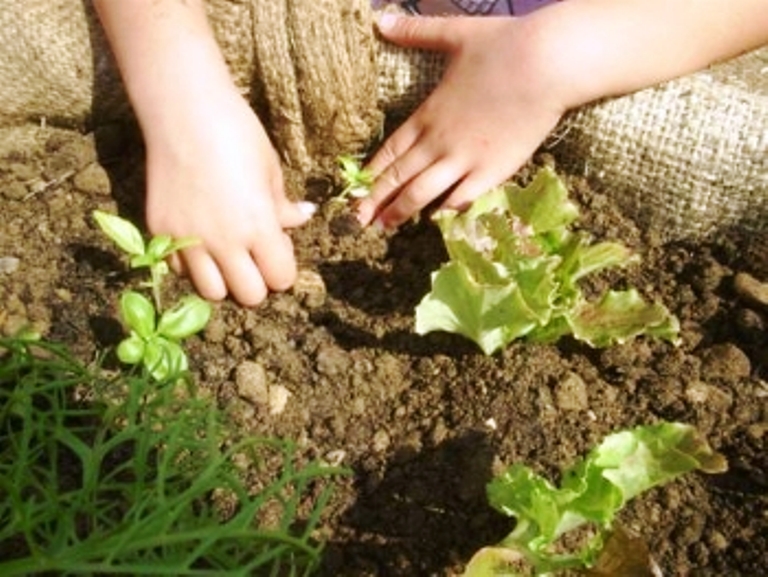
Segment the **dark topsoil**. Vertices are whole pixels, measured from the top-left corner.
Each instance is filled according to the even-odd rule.
[[[623,526],[644,537],[665,575],[761,575],[768,570],[768,489],[765,438],[768,421],[768,311],[753,291],[734,282],[737,272],[768,282],[768,239],[753,237],[709,244],[656,244],[619,212],[609,195],[597,193],[582,179],[567,177],[574,198],[584,210],[581,225],[598,239],[617,240],[638,250],[643,264],[593,281],[589,290],[632,285],[668,306],[681,319],[683,342],[679,347],[643,339],[616,348],[593,350],[567,338],[554,346],[514,344],[500,354],[486,358],[472,343],[448,334],[414,335],[413,309],[429,288],[429,275],[445,258],[439,234],[426,218],[390,236],[358,228],[344,211],[326,209],[294,235],[303,276],[294,291],[272,295],[262,307],[248,311],[228,302],[216,306],[214,318],[203,334],[188,341],[193,371],[232,413],[232,427],[298,440],[303,455],[340,462],[355,470],[335,491],[321,537],[327,540],[323,575],[454,575],[478,547],[496,542],[511,529],[511,522],[486,506],[484,485],[502,465],[522,461],[554,481],[560,471],[611,431],[665,419],[694,424],[729,461],[729,472],[714,477],[695,473],[636,498],[619,517]],[[115,125],[88,135],[52,129],[10,131],[0,143],[0,330],[7,335],[29,322],[51,338],[66,343],[84,362],[121,339],[115,303],[122,288],[136,285],[114,247],[97,230],[90,215],[94,208],[116,211],[141,223],[142,148]],[[266,403],[250,388],[261,379],[277,394],[290,392],[285,409]],[[333,183],[317,180],[307,184],[310,199],[328,198]],[[172,290],[191,290],[183,279]]]

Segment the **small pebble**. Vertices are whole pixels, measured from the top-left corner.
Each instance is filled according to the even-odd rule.
[[[276,415],[280,414],[284,411],[291,393],[288,389],[281,385],[268,386],[268,395],[269,415]]]
[[[701,356],[702,361],[701,372],[702,377],[706,379],[715,378],[745,378],[750,376],[751,372],[751,362],[746,354],[733,344],[727,343],[713,345],[704,351]]]
[[[378,430],[374,435],[372,442],[372,450],[376,453],[382,453],[387,450],[391,442],[389,434],[383,430]]]
[[[308,270],[300,270],[293,288],[294,295],[307,307],[311,309],[317,308],[324,304],[327,294],[327,290],[324,282],[322,278],[317,272]]]
[[[11,274],[17,271],[20,265],[20,259],[14,257],[7,256],[3,257],[0,257],[0,274]]]
[[[23,200],[30,193],[26,185],[18,181],[13,181],[2,186],[2,196],[9,200]]]
[[[74,186],[80,191],[89,194],[103,196],[109,196],[111,193],[111,182],[107,173],[103,167],[97,163],[91,163],[77,173],[73,180]]]
[[[573,372],[569,372],[555,387],[555,397],[557,406],[562,410],[579,411],[588,409],[588,394],[586,385],[581,377],[577,374]]]
[[[734,289],[740,298],[750,304],[759,306],[768,309],[768,283],[761,282],[757,279],[747,273],[737,273],[734,279]]]
[[[245,361],[236,367],[235,376],[235,382],[239,396],[255,405],[268,405],[270,400],[269,395],[269,390],[266,371],[263,366],[258,363],[251,361]]]

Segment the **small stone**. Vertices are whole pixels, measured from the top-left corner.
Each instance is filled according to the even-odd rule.
[[[255,405],[268,405],[270,401],[266,370],[258,363],[251,361],[245,361],[236,367],[235,376],[235,382],[238,394],[242,398]]]
[[[438,418],[435,423],[432,430],[430,435],[432,444],[436,446],[441,444],[448,436],[449,430],[443,418]]]
[[[268,387],[268,395],[269,415],[276,415],[280,414],[284,411],[291,393],[288,389],[281,385],[273,385]]]
[[[11,274],[17,271],[20,265],[20,259],[14,257],[7,256],[3,257],[0,257],[0,274]]]
[[[739,297],[749,304],[756,305],[768,309],[768,283],[761,282],[747,273],[737,273],[734,279],[734,289]]]
[[[73,297],[72,292],[65,288],[54,288],[54,294],[63,302],[68,304],[73,302]]]
[[[705,404],[709,397],[709,386],[700,381],[690,383],[686,388],[685,393],[687,399],[694,404]]]
[[[555,392],[556,405],[562,410],[571,411],[579,411],[588,409],[588,394],[586,385],[581,377],[577,373],[570,372],[556,385]]]
[[[13,181],[2,186],[2,196],[9,200],[22,200],[28,196],[29,191],[23,182]]]
[[[374,435],[372,442],[372,450],[376,453],[382,453],[387,450],[391,442],[389,434],[383,430],[378,430]]]
[[[757,441],[762,441],[768,428],[768,422],[763,422],[759,423],[755,423],[747,427],[747,434],[753,439]]]
[[[716,551],[723,551],[729,547],[729,543],[726,537],[720,532],[716,530],[714,530],[709,533],[708,540],[710,548]]]
[[[753,333],[759,333],[766,330],[767,324],[766,320],[755,310],[745,308],[736,311],[735,318],[737,326],[747,337]]]
[[[89,194],[103,196],[107,196],[111,194],[111,181],[105,169],[97,163],[91,163],[77,173],[74,178],[73,183],[77,190]]]
[[[718,411],[726,411],[733,403],[733,397],[728,391],[724,391],[717,387],[700,381],[693,381],[685,388],[685,397],[690,403],[702,405],[706,404],[710,409]]]
[[[346,458],[347,454],[343,449],[336,449],[330,451],[325,455],[324,459],[328,464],[330,466],[335,467],[339,467],[343,463]]]
[[[311,309],[317,308],[323,305],[326,299],[327,291],[325,284],[321,276],[317,272],[308,270],[300,270],[293,288],[294,295],[307,307]]]
[[[706,379],[717,378],[746,378],[750,376],[751,372],[751,362],[746,354],[733,344],[727,343],[713,345],[704,351],[701,356],[702,361],[701,372],[702,377]]]
[[[346,374],[349,369],[349,361],[346,352],[341,348],[331,345],[324,345],[318,350],[316,358],[316,367],[318,372],[329,377],[334,377]]]

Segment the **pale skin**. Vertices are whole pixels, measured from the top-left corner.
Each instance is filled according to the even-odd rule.
[[[524,164],[567,111],[600,98],[628,93],[702,68],[768,42],[768,0],[734,0],[724,3],[713,0],[565,0],[522,17],[435,17],[425,18],[403,17],[378,23],[383,36],[394,43],[447,53],[449,65],[439,85],[407,121],[390,136],[373,157],[368,166],[377,177],[371,196],[358,204],[358,220],[385,228],[396,228],[441,196],[442,206],[461,209],[484,192],[510,177]]]
[[[132,104],[141,127],[147,150],[147,225],[152,232],[200,239],[200,245],[184,250],[174,267],[188,273],[202,297],[217,301],[229,295],[245,306],[260,304],[269,291],[287,290],[294,282],[297,272],[292,242],[285,229],[303,224],[311,215],[312,204],[291,202],[286,198],[279,159],[260,122],[236,88],[211,31],[202,0],[94,0],[95,5],[114,52]]]
[[[631,92],[698,69],[768,42],[768,0],[566,0],[523,17],[399,18],[378,23],[383,36],[398,44],[446,52],[450,64],[438,87],[376,153],[368,165],[378,177],[371,196],[357,205],[360,222],[395,229],[438,198],[447,207],[463,208],[482,193],[516,173],[568,110],[600,98]],[[295,280],[296,266],[288,230],[311,217],[310,206],[286,200],[278,158],[261,124],[234,85],[207,22],[202,0],[93,0],[117,60],[147,145],[147,224],[152,232],[200,238],[201,245],[185,250],[176,266],[189,274],[201,295],[214,301],[229,295],[244,305],[258,305],[270,290],[287,290]]]

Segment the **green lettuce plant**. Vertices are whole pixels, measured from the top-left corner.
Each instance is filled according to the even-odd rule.
[[[556,487],[521,464],[514,464],[487,485],[489,503],[500,512],[516,519],[516,527],[500,544],[482,549],[475,554],[466,568],[465,577],[491,577],[516,575],[520,562],[539,575],[567,569],[589,567],[593,565],[611,531],[616,514],[630,499],[651,488],[668,482],[686,473],[698,469],[708,473],[718,473],[727,470],[725,459],[710,448],[693,427],[679,423],[662,423],[620,432],[608,436],[580,462],[563,472],[561,486]],[[564,552],[556,548],[557,541],[565,535],[587,524],[597,531],[583,548],[574,552]]]
[[[177,251],[197,243],[194,239],[175,239],[166,235],[154,236],[147,245],[139,230],[131,222],[120,217],[97,210],[94,214],[94,218],[102,231],[120,248],[128,255],[131,268],[149,268],[150,280],[143,285],[151,290],[153,301],[134,291],[126,291],[120,295],[120,316],[130,334],[117,347],[117,357],[126,364],[141,364],[157,380],[164,380],[188,369],[188,360],[180,342],[202,330],[209,321],[211,314],[211,305],[196,295],[186,295],[169,309],[163,311],[161,295],[162,283],[169,270],[166,258]]]
[[[416,332],[421,335],[438,330],[459,333],[476,342],[486,354],[491,354],[518,338],[536,342],[553,342],[568,333],[596,348],[622,342],[643,334],[678,343],[679,323],[662,304],[647,304],[635,289],[607,292],[596,301],[587,301],[577,283],[586,276],[610,267],[623,266],[637,262],[638,257],[625,247],[613,242],[592,243],[588,233],[569,229],[579,216],[577,206],[568,199],[566,187],[551,169],[543,168],[529,186],[522,188],[510,183],[479,197],[465,213],[445,208],[436,212],[434,218],[441,230],[450,261],[432,274],[432,288],[416,308]]]

